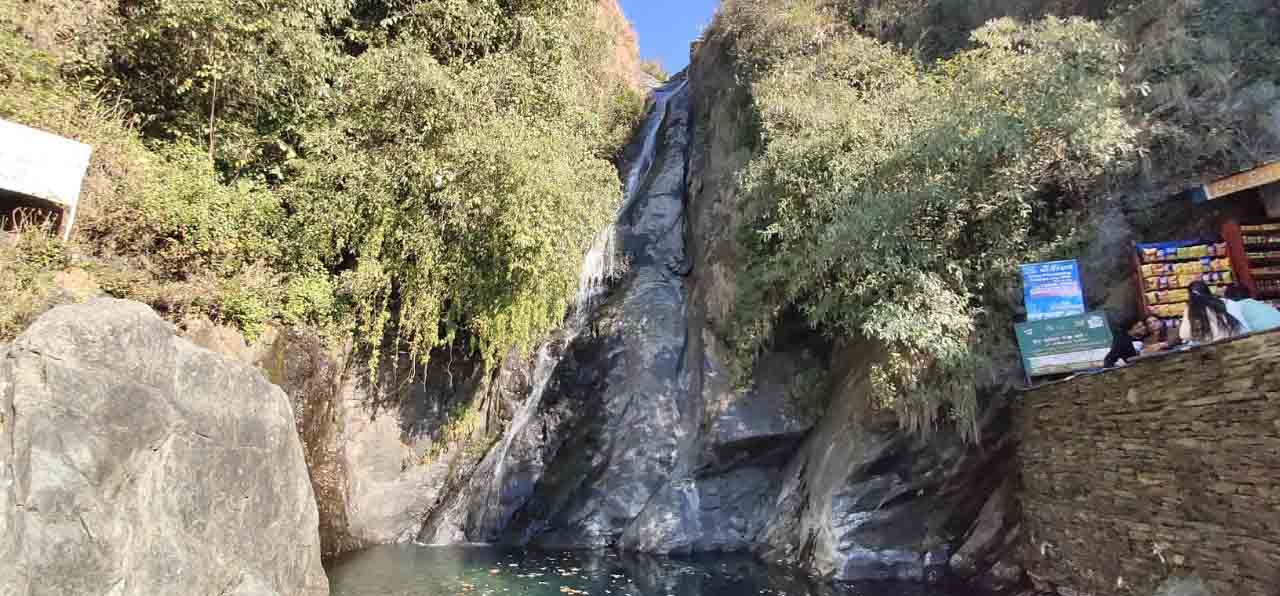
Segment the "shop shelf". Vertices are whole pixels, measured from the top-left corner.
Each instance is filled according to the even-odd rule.
[[[1156,264],[1177,263],[1191,262],[1200,261],[1206,258],[1213,259],[1222,259],[1229,258],[1228,255],[1207,255],[1202,257],[1173,258],[1169,259],[1160,259],[1150,260],[1140,259],[1140,263],[1144,265]],[[1276,246],[1280,246],[1279,242]]]
[[[1144,292],[1167,291],[1183,289],[1186,289],[1190,286],[1167,286],[1163,288],[1150,285],[1145,282],[1153,278],[1143,278],[1144,283],[1143,284]],[[1235,284],[1231,283],[1213,283],[1208,285],[1212,287],[1224,288]]]

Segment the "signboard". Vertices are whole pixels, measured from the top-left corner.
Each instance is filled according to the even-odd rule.
[[[1074,260],[1028,264],[1021,266],[1024,292],[1024,299],[1028,321],[1037,321],[1059,317],[1083,314],[1085,310],[1083,293],[1081,288],[1078,262]]]
[[[1105,314],[1097,311],[1084,314],[1017,324],[1016,333],[1024,367],[1029,377],[1068,373],[1083,370],[1102,368],[1104,360],[1111,347],[1112,337]]]
[[[64,213],[62,225],[64,239],[68,235],[74,218],[82,182],[88,167],[92,146],[0,119],[0,190],[6,191],[50,202],[63,207]]]
[[[1252,188],[1280,181],[1280,162],[1275,162],[1206,184],[1195,190],[1193,195],[1195,202],[1202,202],[1216,199]]]

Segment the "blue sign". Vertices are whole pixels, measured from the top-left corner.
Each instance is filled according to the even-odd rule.
[[[1029,264],[1021,266],[1023,281],[1025,303],[1028,321],[1038,321],[1082,314],[1086,311],[1080,280],[1078,261],[1073,260],[1061,261]]]

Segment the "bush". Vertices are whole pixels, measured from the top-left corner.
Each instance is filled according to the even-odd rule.
[[[1119,79],[1121,47],[1099,24],[1051,18],[1026,25],[1007,19],[992,22],[972,34],[975,47],[932,65],[923,65],[893,46],[849,32],[815,38],[799,33],[775,36],[785,47],[755,53],[753,94],[765,144],[744,175],[750,220],[742,234],[751,257],[742,274],[738,309],[741,350],[750,359],[771,337],[773,323],[784,309],[798,308],[811,324],[832,334],[868,337],[886,346],[890,357],[872,372],[878,402],[897,408],[905,425],[914,430],[931,429],[942,406],[970,424],[976,411],[974,370],[981,356],[977,331],[991,288],[1006,284],[1018,263],[1050,251],[1072,233],[1073,218],[1062,207],[1082,204],[1099,177],[1126,163],[1136,135],[1121,107],[1125,91]],[[798,9],[804,32],[820,12]],[[760,26],[769,30],[790,26],[770,14]]]
[[[122,18],[109,44],[110,70],[93,79],[106,93],[123,95],[151,137],[195,144],[212,150],[225,170],[240,173],[264,173],[294,148],[292,130],[329,91],[328,83],[340,66],[340,38],[330,32],[336,22],[344,16],[346,0],[126,0],[121,3]]]
[[[640,66],[642,71],[660,82],[664,82],[671,78],[659,60],[643,60]]]
[[[458,73],[411,47],[370,50],[359,58],[342,82],[330,110],[337,127],[325,126],[307,133],[308,158],[294,162],[295,180],[287,189],[298,261],[333,268],[348,254],[356,266],[344,275],[344,286],[357,304],[356,319],[363,343],[375,349],[389,330],[408,343],[411,351],[424,357],[432,347],[467,336],[490,362],[511,347],[525,347],[562,321],[569,296],[576,287],[578,268],[593,236],[606,222],[620,199],[616,173],[609,162],[593,155],[593,149],[607,147],[608,130],[587,121],[569,99],[560,95],[517,56],[489,57]],[[514,106],[499,99],[513,94],[528,98],[529,102]],[[384,118],[389,105],[403,118]],[[385,316],[390,304],[396,304],[396,318]]]
[[[153,271],[167,279],[182,280],[198,274],[211,274],[222,277],[231,276],[260,261],[277,265],[282,254],[279,246],[284,214],[278,198],[261,185],[245,180],[229,184],[220,183],[212,164],[200,148],[175,143],[135,165],[143,183],[132,194],[117,198],[108,211],[93,221],[91,230],[98,240],[111,246],[115,254],[144,258],[152,265]]]
[[[10,341],[15,337],[40,314],[53,305],[55,288],[54,273],[68,265],[67,255],[62,243],[56,240],[51,229],[26,228],[21,230],[16,239],[10,240],[7,233],[0,232],[0,342]]]
[[[1117,16],[1115,26],[1122,36],[1134,40],[1131,64],[1126,74],[1130,83],[1142,89],[1133,99],[1146,116],[1144,145],[1149,148],[1149,163],[1155,177],[1177,184],[1190,183],[1254,167],[1261,162],[1280,157],[1280,59],[1280,37],[1276,37],[1276,24],[1280,19],[1280,6],[1266,0],[1221,0],[1214,2],[1168,2],[1149,0],[1133,3]]]
[[[617,176],[610,162],[643,109],[643,98],[610,65],[616,42],[589,0],[456,1],[348,0],[120,0],[116,17],[77,26],[93,32],[92,51],[70,48],[65,56],[44,54],[18,35],[19,0],[0,0],[0,115],[95,145],[79,232],[98,258],[95,273],[110,294],[144,300],[175,319],[199,312],[236,325],[252,336],[273,319],[356,333],[373,360],[387,341],[403,341],[424,360],[432,347],[464,337],[487,358],[530,343],[561,321],[586,247],[620,200]]]

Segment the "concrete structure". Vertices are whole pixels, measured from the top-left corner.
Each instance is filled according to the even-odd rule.
[[[42,131],[0,119],[0,207],[6,210],[26,206],[54,209],[60,211],[60,234],[65,241],[68,237],[76,215],[82,181],[86,173],[92,151],[91,146]]]
[[[1014,418],[1026,535],[1020,559],[1040,585],[1063,594],[1152,594],[1157,585],[1171,577],[1198,575],[1215,595],[1275,596],[1280,576],[1280,333],[1270,332],[1138,362],[1131,366],[1032,389],[1015,407]]]

